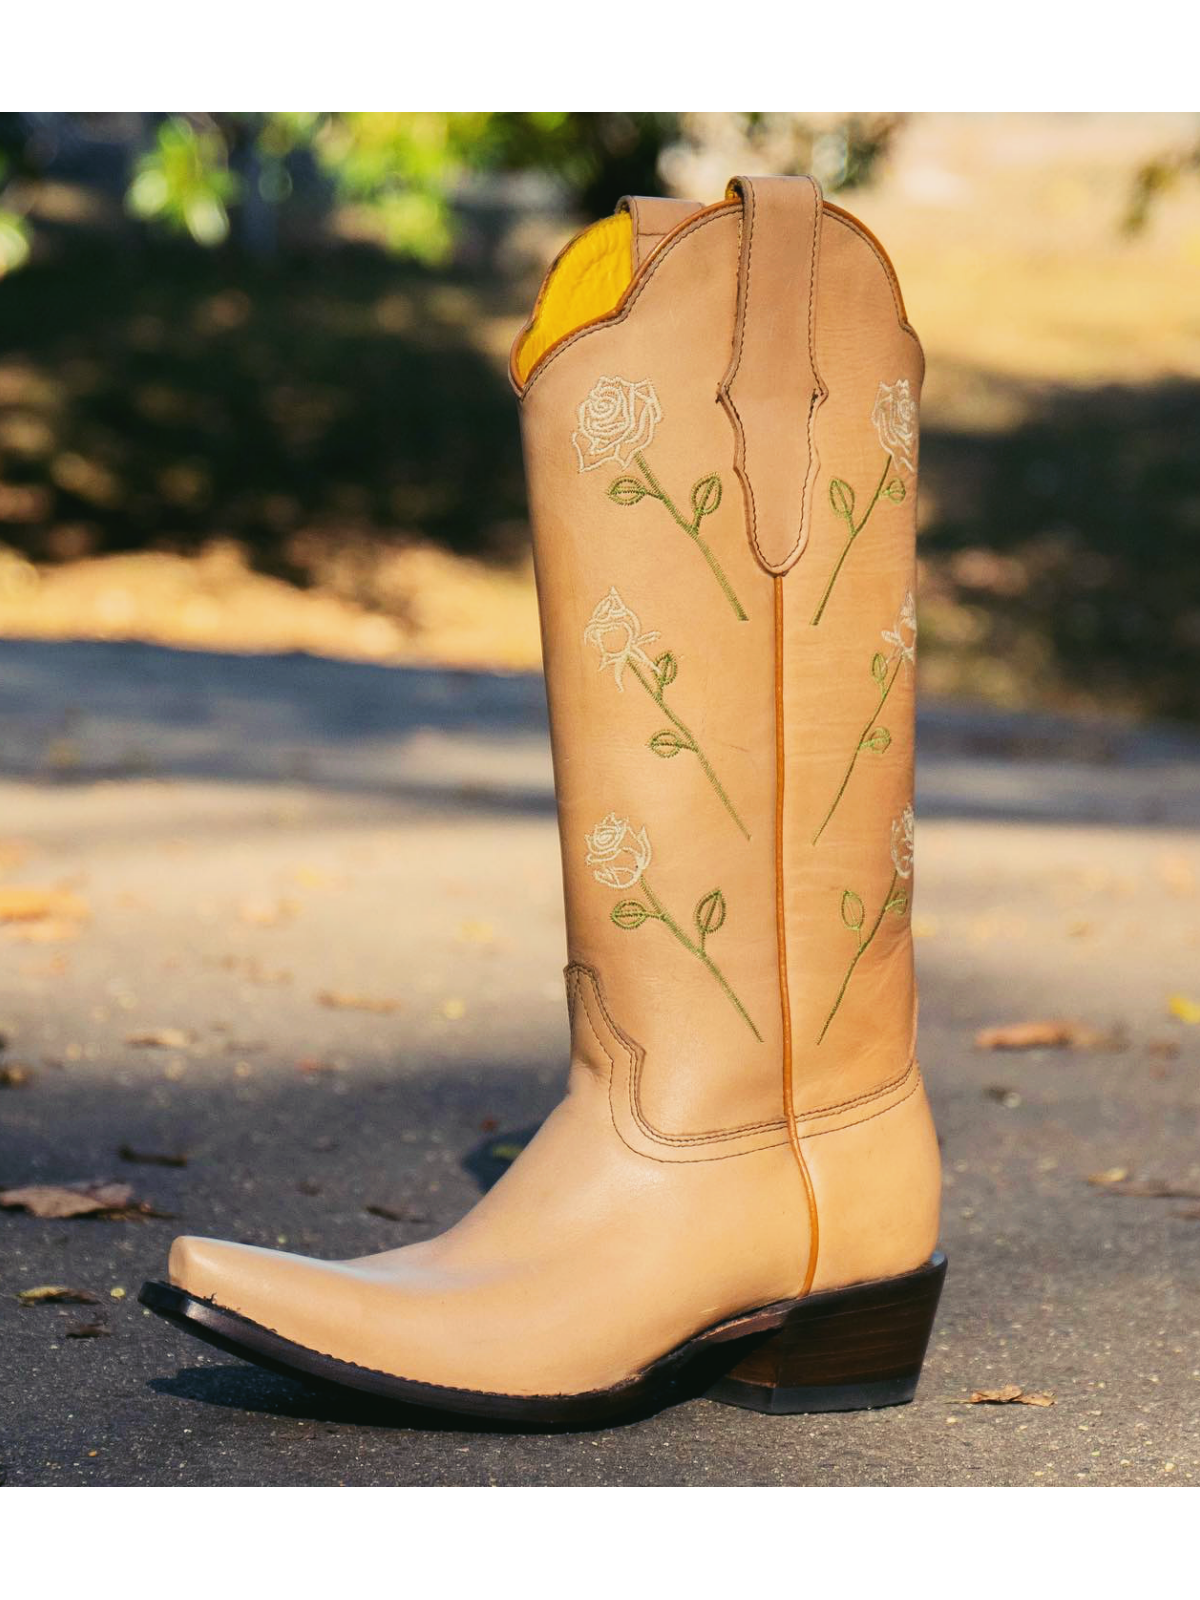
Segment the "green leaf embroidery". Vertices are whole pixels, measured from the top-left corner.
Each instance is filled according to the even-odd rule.
[[[631,931],[639,927],[647,920],[652,919],[652,913],[637,900],[624,900],[613,907],[610,915],[613,922],[624,930]]]
[[[694,912],[694,919],[703,945],[709,935],[719,930],[725,921],[727,911],[726,902],[721,890],[717,888],[699,901]]]
[[[718,509],[722,496],[721,479],[717,473],[707,474],[694,484],[691,493],[691,517],[685,516],[653,474],[643,453],[637,450],[632,459],[642,474],[641,479],[628,475],[614,480],[605,493],[618,504],[631,507],[644,497],[651,497],[662,503],[674,521],[693,541],[702,554],[739,621],[747,621],[748,617],[713,551],[700,534],[700,523]]]
[[[893,860],[895,867],[887,891],[871,926],[864,933],[865,909],[861,897],[852,890],[843,890],[841,906],[842,921],[847,929],[855,935],[856,949],[850,960],[835,998],[816,1041],[820,1046],[839,1009],[857,965],[874,940],[888,911],[901,918],[909,908],[908,892],[899,886],[902,880],[911,876],[911,853],[906,857],[897,858],[895,844],[893,844]],[[911,850],[911,808],[906,808],[903,817],[908,830],[906,836]],[[893,823],[893,835],[899,825]]]
[[[655,734],[648,742],[648,747],[658,756],[664,759],[669,759],[692,747],[683,742],[679,735],[670,729],[664,729]]]
[[[611,666],[619,688],[623,673],[630,673],[670,721],[671,727],[659,729],[646,743],[657,757],[670,760],[682,751],[692,753],[728,814],[745,838],[751,836],[694,733],[666,700],[667,691],[679,674],[677,657],[667,649],[651,662],[643,647],[659,636],[657,630],[643,632],[638,618],[613,586],[597,605],[583,634],[585,644],[595,645],[601,656],[601,670]]]
[[[719,475],[711,474],[697,481],[691,492],[691,504],[696,523],[717,510],[722,499],[722,488]]]
[[[623,506],[635,505],[651,492],[644,483],[631,475],[616,480],[608,487],[607,495],[616,503]]]
[[[612,921],[625,930],[635,930],[648,920],[654,920],[663,925],[686,950],[700,961],[760,1043],[764,1040],[753,1020],[721,970],[706,951],[707,936],[721,928],[727,913],[726,902],[720,889],[715,889],[699,901],[693,914],[697,937],[693,938],[675,919],[655,894],[643,872],[638,881],[649,907],[636,900],[625,900],[618,903],[610,913]]]
[[[853,518],[856,498],[854,489],[843,480],[835,478],[830,481],[829,493],[830,501],[835,513],[848,522],[852,522]]]
[[[889,479],[894,457],[889,453],[885,458],[883,470],[865,512],[855,521],[856,496],[854,489],[842,479],[831,479],[829,494],[832,507],[837,516],[847,524],[847,537],[811,620],[811,626],[819,625],[843,565],[855,540],[866,525],[875,507],[882,498],[897,502],[905,498],[906,490],[902,478]]]
[[[864,751],[881,754],[887,751],[893,741],[889,729],[876,721],[893,689],[906,662],[911,663],[914,659],[916,632],[915,606],[910,591],[901,607],[894,629],[883,631],[882,638],[893,647],[889,657],[878,651],[872,655],[870,670],[878,697],[853,748],[839,785],[820,824],[812,835],[812,843],[816,844],[831,820],[846,791],[860,755]],[[911,643],[905,638],[911,632]]]

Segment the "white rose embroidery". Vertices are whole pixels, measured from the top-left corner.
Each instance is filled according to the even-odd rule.
[[[914,663],[917,632],[917,625],[914,596],[911,592],[906,593],[894,630],[883,630],[881,636],[884,642],[893,646],[892,659],[901,658],[910,665]]]
[[[645,826],[635,834],[629,822],[610,812],[587,837],[587,864],[599,869],[592,874],[599,883],[616,890],[626,890],[636,885],[651,862],[651,846]]]
[[[620,378],[600,377],[578,409],[578,426],[572,437],[581,472],[593,470],[613,461],[626,468],[636,452],[646,449],[651,443],[662,412],[653,384],[648,380],[633,382]]]
[[[914,854],[914,836],[915,820],[912,805],[906,805],[899,819],[893,820],[891,827],[891,854],[896,872],[900,878],[907,879],[912,875]]]
[[[624,603],[613,586],[607,595],[598,602],[583,634],[584,643],[596,646],[600,654],[600,671],[612,666],[617,686],[623,692],[623,673],[629,662],[634,661],[655,672],[655,666],[642,647],[660,638],[657,630],[642,632],[639,619]]]
[[[915,459],[917,452],[917,402],[912,398],[909,379],[901,378],[891,385],[880,383],[872,417],[882,447],[898,464],[910,473],[916,473]]]

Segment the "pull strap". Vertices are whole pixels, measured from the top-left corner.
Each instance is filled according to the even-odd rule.
[[[702,209],[699,203],[687,200],[659,197],[626,196],[619,201],[617,211],[628,211],[632,225],[631,245],[632,269],[635,275],[649,255],[658,245],[664,236]]]
[[[776,576],[787,572],[803,552],[808,536],[815,483],[819,465],[814,432],[817,411],[828,392],[816,368],[815,319],[822,206],[821,190],[813,178],[737,178],[729,184],[728,197],[740,200],[743,208],[736,319],[731,365],[717,392],[735,429],[735,466],[743,486],[750,542],[761,565]]]

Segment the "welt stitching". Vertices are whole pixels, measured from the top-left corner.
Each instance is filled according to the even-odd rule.
[[[922,1084],[922,1078],[918,1068],[911,1088],[901,1097],[868,1116],[835,1128],[828,1128],[801,1134],[802,1140],[830,1135],[861,1126],[870,1121],[888,1114],[906,1102]]]
[[[624,305],[613,315],[579,329],[565,338],[543,357],[518,395],[520,402],[527,398],[534,385],[554,361],[576,342],[590,335],[619,324],[628,317],[646,287],[669,254],[683,241],[704,226],[726,219],[728,212],[722,210],[694,219],[663,249],[645,277],[636,286]]]
[[[816,269],[820,229],[826,212],[819,204],[812,234],[808,328],[809,358],[817,388],[810,401],[807,429],[809,450],[804,483],[802,487],[800,523],[794,543],[781,562],[773,563],[769,561],[757,538],[756,502],[747,464],[747,435],[731,389],[739,369],[744,347],[744,328],[748,316],[755,212],[754,190],[750,186],[743,193],[748,229],[746,242],[745,285],[737,328],[737,349],[733,367],[721,391],[721,398],[725,400],[736,421],[739,461],[738,466],[750,512],[750,541],[761,565],[775,576],[781,575],[789,568],[804,542],[804,510],[816,461],[815,442],[815,421],[818,407],[829,394],[817,371],[815,348],[815,309],[817,284]]]
[[[593,992],[605,1023],[629,1055],[631,1066],[629,1085],[630,1111],[638,1125],[647,1136],[661,1143],[671,1145],[685,1145],[716,1141],[731,1137],[772,1130],[783,1125],[779,1120],[771,1120],[736,1126],[730,1129],[709,1130],[693,1135],[669,1135],[662,1132],[649,1122],[640,1106],[640,1082],[645,1053],[641,1046],[634,1048],[608,1010],[601,991],[598,975],[593,974]]]
[[[815,438],[815,422],[817,410],[828,392],[819,375],[816,359],[815,324],[817,285],[817,263],[818,245],[824,210],[818,193],[811,249],[809,291],[808,339],[810,367],[817,387],[810,400],[808,423],[808,458],[801,496],[800,523],[794,543],[776,570],[789,568],[805,540],[804,511],[808,502],[809,486],[816,465]]]
[[[823,1107],[797,1113],[797,1121],[821,1118],[871,1102],[896,1089],[904,1084],[916,1066],[915,1058],[893,1079],[876,1088],[849,1099]]]
[[[622,1143],[636,1155],[660,1164],[696,1164],[702,1161],[737,1159],[773,1146],[758,1147],[754,1150],[731,1151],[722,1155],[684,1158],[681,1162],[658,1156],[632,1145],[622,1132],[616,1117],[613,1102],[615,1071],[615,1060],[605,1045],[592,1019],[589,1006],[585,995],[583,1007],[584,1016],[599,1048],[610,1064],[609,1091],[608,1095],[610,1119],[615,1133]],[[592,993],[603,1010],[594,973],[581,967],[593,977]],[[655,1137],[647,1129],[642,1128],[649,1138]]]
[[[745,271],[736,330],[737,346],[733,368],[721,391],[736,421],[737,437],[736,467],[742,481],[750,515],[750,541],[761,565],[768,566],[757,537],[757,517],[755,496],[747,465],[747,437],[743,422],[732,392],[733,385],[739,371],[744,349],[744,333],[749,310],[753,243],[755,219],[755,200],[752,184],[743,190],[743,217],[746,230]]]
[[[526,383],[517,390],[518,400],[523,402],[545,370],[576,341],[609,326],[618,324],[628,316],[650,279],[673,249],[687,237],[710,223],[722,220],[730,213],[721,209],[689,222],[667,248],[618,313],[574,332],[563,340],[541,359]],[[843,226],[863,240],[880,263],[888,283],[899,327],[914,340],[923,358],[920,342],[914,329],[904,316],[891,269],[877,246],[848,219],[825,211],[823,215]],[[538,295],[530,318],[521,330],[522,337],[531,328],[555,267],[569,248],[569,243],[556,258]]]
[[[922,357],[922,369],[924,370],[924,352],[917,334],[905,315],[892,268],[873,239],[856,226],[850,218],[827,212],[830,221],[838,223],[862,240],[875,256],[883,270],[893,302],[898,325],[903,332],[914,340]]]
[[[772,1131],[783,1127],[783,1123],[777,1120],[741,1125],[731,1129],[713,1130],[694,1135],[669,1135],[662,1133],[646,1120],[636,1096],[645,1051],[631,1042],[612,1017],[605,1003],[597,972],[581,963],[575,963],[573,970],[579,974],[587,974],[591,980],[590,989],[606,1026],[628,1055],[630,1062],[629,1087],[630,1113],[640,1130],[650,1139],[663,1145],[683,1147]],[[614,1058],[605,1047],[591,1018],[585,995],[584,1009],[594,1036],[615,1071]]]
[[[615,1021],[605,1001],[598,973],[583,963],[573,963],[569,969],[576,994],[581,989],[580,976],[585,973],[591,980],[590,988],[606,1027],[628,1056],[630,1063],[630,1111],[640,1129],[658,1143],[681,1146],[782,1129],[787,1124],[781,1119],[742,1125],[729,1129],[709,1131],[694,1135],[668,1135],[657,1130],[646,1118],[635,1098],[635,1085],[639,1087],[645,1052],[633,1043]],[[919,1067],[914,1057],[896,1077],[873,1089],[845,1100],[795,1114],[798,1122],[806,1122],[872,1103],[901,1087],[915,1070],[919,1076]],[[614,1070],[616,1062],[604,1045],[588,1014],[589,1026]],[[588,1010],[586,994],[583,1007]]]

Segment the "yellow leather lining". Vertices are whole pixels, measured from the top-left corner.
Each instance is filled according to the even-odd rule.
[[[542,356],[562,338],[614,311],[632,280],[632,222],[628,213],[623,212],[597,222],[571,241],[554,263],[544,283],[529,326],[514,352],[513,369],[517,382],[524,383]]]

